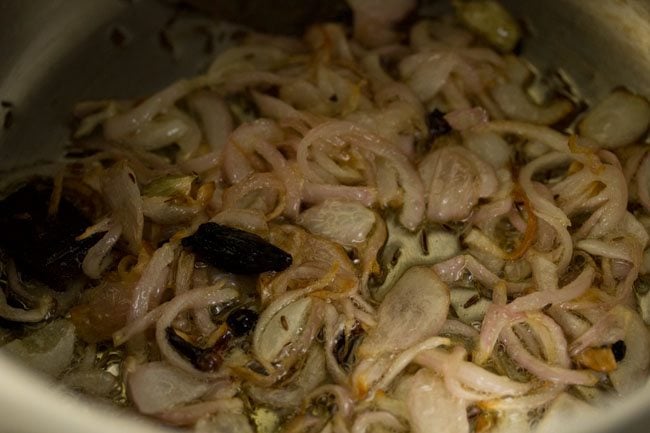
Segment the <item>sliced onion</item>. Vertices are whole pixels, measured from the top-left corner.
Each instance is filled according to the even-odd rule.
[[[484,162],[470,150],[457,146],[449,146],[437,150],[427,155],[419,164],[418,170],[426,188],[427,196],[427,216],[429,220],[442,223],[452,221],[462,220],[468,217],[480,198],[486,198],[497,192],[498,182],[494,171],[490,165]]]
[[[448,113],[444,116],[445,119],[454,130],[461,131],[468,130],[480,125],[488,122],[489,118],[487,113],[483,107],[473,107],[469,108],[455,110]]]
[[[249,387],[248,391],[253,399],[262,404],[268,405],[279,408],[298,408],[305,400],[306,396],[325,380],[327,376],[327,370],[325,364],[325,355],[323,350],[317,346],[313,346],[308,353],[303,367],[291,381],[291,385],[281,388],[264,388],[256,386]]]
[[[620,90],[612,93],[593,107],[579,124],[579,131],[583,135],[597,141],[603,147],[609,149],[617,148],[632,143],[641,137],[647,131],[650,120],[650,106],[644,98],[625,91]]]
[[[72,389],[79,390],[85,393],[99,397],[108,398],[118,389],[118,382],[117,378],[108,372],[96,369],[92,369],[87,371],[74,371],[67,374],[61,379],[66,386]]]
[[[2,347],[2,352],[18,360],[23,364],[54,377],[59,376],[64,370],[70,366],[73,357],[75,341],[75,326],[66,319],[59,319],[36,331],[27,337],[15,340]]]
[[[301,213],[297,221],[301,225],[314,234],[328,238],[342,245],[351,245],[357,243],[364,242],[375,224],[376,218],[374,212],[357,202],[349,202],[329,200],[312,207]]]
[[[569,152],[568,137],[561,133],[549,127],[510,120],[496,120],[488,123],[483,127],[487,130],[502,134],[513,134],[521,136],[525,138],[530,142],[535,142],[539,145],[544,145],[554,150],[562,152]]]
[[[525,121],[536,124],[546,125],[550,125],[554,124],[571,113],[573,109],[573,105],[569,100],[563,99],[556,99],[546,106],[540,106],[533,103],[520,84],[508,82],[495,86],[492,91],[492,95],[499,106],[508,118]]]
[[[448,80],[451,73],[457,66],[460,61],[458,56],[450,52],[424,51],[407,57],[399,63],[400,74],[403,79],[418,97],[421,101],[429,101],[437,95]]]
[[[187,426],[195,424],[201,418],[213,413],[223,412],[228,413],[233,412],[238,413],[243,411],[244,407],[242,400],[237,398],[225,398],[208,401],[204,401],[181,407],[169,409],[156,413],[155,417],[163,421],[168,424],[176,426]]]
[[[231,209],[226,209],[213,216],[210,221],[247,231],[255,233],[263,237],[267,235],[269,229],[266,216],[261,211],[248,209],[243,209],[229,208]]]
[[[188,156],[197,149],[200,143],[200,132],[198,127],[193,119],[178,110],[173,111],[160,115],[156,119],[144,124],[137,132],[126,139],[127,143],[132,147],[148,151],[160,149],[171,144],[178,143],[184,157]]]
[[[295,339],[303,329],[304,323],[309,315],[312,304],[311,298],[306,297],[293,302],[281,309],[270,319],[261,333],[257,345],[254,346],[254,350],[259,359],[268,362],[275,360],[285,346]]]
[[[122,233],[122,226],[118,223],[113,223],[109,226],[108,230],[98,242],[89,249],[82,263],[82,269],[87,276],[94,279],[99,279],[104,271],[106,270],[111,263],[110,253],[113,247],[117,242]]]
[[[597,414],[596,408],[577,398],[567,393],[562,393],[556,398],[546,410],[543,417],[537,425],[534,433],[554,433],[561,430],[565,427],[566,423],[569,418],[580,418],[594,416]]]
[[[176,246],[170,243],[166,243],[162,247],[155,251],[147,265],[143,271],[139,281],[134,290],[132,306],[129,314],[128,321],[132,321],[143,316],[150,310],[151,306],[157,306],[164,291],[170,269],[170,265],[174,259]]]
[[[379,307],[377,315],[378,324],[368,335],[359,348],[360,355],[364,357],[374,356],[386,352],[394,352],[402,350],[428,337],[434,336],[440,330],[446,319],[450,301],[449,289],[438,277],[434,271],[425,267],[412,267],[402,276],[388,293]]]
[[[128,165],[126,161],[123,160],[118,162],[107,171],[102,179],[102,192],[112,212],[112,219],[122,227],[122,235],[131,253],[137,255],[141,246],[144,219],[142,208],[142,200],[137,182],[136,177],[133,171]]]
[[[219,153],[224,147],[233,128],[233,120],[229,110],[225,102],[216,92],[206,91],[201,91],[191,95],[188,101],[190,108],[198,114],[201,121],[201,125],[206,139],[212,150]]]
[[[450,394],[441,378],[434,373],[427,369],[421,369],[413,376],[408,393],[407,401],[409,416],[409,422],[414,433],[469,433],[469,428],[465,403]]]
[[[558,304],[572,300],[580,296],[590,288],[595,275],[594,269],[590,266],[586,266],[579,276],[559,290],[550,290],[536,292],[522,296],[512,301],[506,308],[513,313],[540,309],[548,305]]]
[[[548,382],[527,395],[515,397],[511,397],[481,402],[481,406],[486,409],[497,411],[501,411],[509,413],[516,412],[527,412],[533,409],[539,408],[548,403],[561,394],[567,385]]]
[[[196,433],[213,433],[217,432],[222,433],[254,433],[247,416],[242,414],[230,413],[227,412],[223,413],[218,413],[217,415],[200,419],[195,426],[194,431]]]
[[[154,414],[170,409],[179,404],[187,403],[200,397],[208,391],[211,386],[208,382],[196,378],[178,369],[163,361],[158,361],[137,366],[133,372],[128,375],[127,390],[131,400],[142,414]]]
[[[502,138],[497,134],[489,131],[473,130],[464,132],[463,136],[464,144],[472,151],[476,153],[482,160],[491,164],[494,169],[505,167],[511,161],[512,151],[511,146]]]
[[[201,210],[198,205],[194,205],[176,204],[172,198],[160,196],[153,197],[144,197],[142,204],[143,215],[156,223],[168,225],[175,225],[187,222],[194,218]]]
[[[322,184],[307,182],[304,185],[302,199],[307,203],[319,203],[328,200],[357,201],[365,206],[370,207],[374,205],[377,200],[377,192],[376,188],[359,186],[335,185]]]
[[[598,381],[597,376],[589,371],[585,370],[574,370],[549,364],[535,357],[528,352],[516,335],[513,330],[508,328],[503,330],[500,337],[505,345],[509,355],[516,361],[518,365],[524,368],[537,376],[550,381],[563,384],[576,384],[594,386]]]
[[[378,424],[387,428],[391,431],[399,432],[406,431],[407,429],[398,418],[389,412],[383,411],[368,411],[357,415],[350,431],[350,433],[366,433],[373,424]]]
[[[405,350],[396,356],[385,354],[382,357],[387,361],[385,370],[376,369],[374,364],[372,369],[381,374],[381,378],[374,383],[370,390],[371,395],[377,390],[385,390],[398,375],[421,353],[433,349],[442,345],[450,345],[451,341],[447,338],[443,337],[431,337]],[[364,377],[364,372],[362,368],[357,368],[354,380],[357,390],[364,388],[357,384],[372,383],[368,378],[372,379],[372,372]],[[374,358],[366,358],[365,362],[372,362]],[[377,364],[381,365],[384,361],[381,361]]]
[[[104,123],[104,132],[107,138],[111,140],[119,140],[136,131],[142,126],[154,118],[157,114],[171,106],[179,99],[186,95],[191,89],[190,81],[180,80],[150,97],[145,101],[126,112],[111,118]]]
[[[322,140],[331,143],[344,140],[356,148],[373,154],[379,158],[383,158],[396,170],[400,184],[404,192],[403,208],[400,214],[400,222],[406,227],[412,230],[420,223],[424,212],[424,200],[422,183],[409,159],[402,153],[394,148],[392,143],[373,133],[352,123],[343,121],[330,121],[313,128],[299,143],[297,151],[297,159],[302,168],[308,167],[308,158],[311,147]]]
[[[449,386],[448,378],[457,381],[463,388],[463,394],[467,396],[474,394],[471,399],[478,400],[484,400],[490,398],[524,395],[532,388],[530,384],[517,382],[507,377],[497,375],[464,359],[466,352],[458,345],[451,354],[439,349],[428,350],[418,355],[414,360],[419,364],[428,368],[444,377],[447,388],[453,395],[455,390]],[[456,350],[460,356],[456,356]]]
[[[264,117],[272,118],[278,121],[285,121],[288,119],[298,119],[304,121],[307,125],[311,123],[311,117],[309,114],[297,110],[289,104],[282,100],[265,94],[253,91],[252,94],[255,102]]]

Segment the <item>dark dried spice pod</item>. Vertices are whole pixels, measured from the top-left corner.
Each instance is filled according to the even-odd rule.
[[[210,222],[201,225],[194,234],[183,239],[182,243],[184,247],[189,248],[202,260],[216,267],[235,274],[257,274],[269,271],[282,271],[292,264],[292,256],[288,253],[266,241],[258,235],[234,228]]]

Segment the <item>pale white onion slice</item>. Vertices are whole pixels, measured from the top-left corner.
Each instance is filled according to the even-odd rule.
[[[617,148],[635,142],[647,131],[650,121],[650,106],[644,98],[619,89],[612,93],[593,107],[579,124],[579,130],[580,134],[595,140],[603,147],[609,149]]]
[[[61,380],[64,385],[72,389],[78,390],[91,395],[99,397],[109,398],[112,393],[118,388],[119,384],[117,378],[108,372],[97,369],[93,369],[85,371],[73,371],[64,375]]]
[[[296,338],[301,332],[309,314],[312,305],[312,301],[310,297],[305,297],[294,302],[279,310],[266,324],[265,328],[261,331],[260,338],[254,341],[259,343],[254,347],[255,353],[260,359],[270,363],[278,356],[284,347]]]
[[[377,314],[377,325],[366,337],[359,349],[360,355],[364,357],[374,356],[383,353],[397,352],[436,334],[445,322],[450,302],[449,288],[440,280],[434,271],[426,267],[412,267],[402,276],[388,293],[379,307]]]
[[[194,433],[213,433],[217,432],[222,433],[254,433],[254,431],[247,416],[242,414],[223,412],[210,417],[206,417],[199,420],[194,427]]]
[[[407,401],[410,425],[414,433],[469,433],[469,425],[466,410],[466,404],[461,400],[451,395],[445,386],[444,381],[434,373],[427,369],[420,369],[412,378],[408,394]]]
[[[210,91],[201,91],[193,94],[188,98],[188,102],[191,109],[198,114],[201,122],[203,133],[212,150],[220,153],[227,141],[229,135],[233,129],[233,120],[229,110],[224,100],[216,92]]]
[[[144,101],[125,112],[117,115],[107,120],[104,124],[104,133],[106,137],[111,140],[118,140],[122,139],[126,136],[135,132],[141,127],[152,120],[155,116],[169,107],[192,90],[192,86],[190,82],[186,80],[181,80],[154,94]]]
[[[17,339],[3,346],[1,353],[7,354],[18,360],[23,364],[54,377],[59,375],[72,363],[75,341],[75,326],[66,319],[59,319],[38,330],[29,336],[22,339]]]
[[[132,304],[129,312],[128,321],[131,322],[143,316],[149,311],[152,306],[157,306],[164,291],[170,269],[170,265],[174,259],[175,251],[177,246],[167,242],[154,253],[144,269],[140,278],[133,292]]]
[[[474,127],[487,123],[489,119],[488,114],[485,109],[479,106],[480,107],[464,108],[449,112],[444,117],[445,119],[454,130],[461,131],[472,129]]]
[[[201,380],[163,361],[159,361],[140,365],[128,376],[127,390],[131,400],[142,414],[153,414],[167,410],[177,405],[195,400],[207,392],[211,386],[207,381]]]
[[[242,400],[238,398],[223,398],[207,401],[202,401],[156,413],[154,416],[167,424],[174,426],[189,426],[194,424],[201,418],[213,413],[241,413],[244,408]]]
[[[418,170],[426,189],[427,195],[427,216],[429,220],[442,223],[450,221],[462,220],[468,217],[479,200],[490,196],[496,192],[498,187],[498,181],[495,173],[491,166],[483,161],[470,150],[459,146],[448,146],[430,153],[418,164]]]
[[[439,349],[430,349],[420,354],[415,358],[415,362],[430,369],[444,377],[446,386],[450,392],[460,398],[466,398],[472,400],[484,400],[493,398],[524,395],[532,388],[531,384],[517,382],[505,376],[500,376],[464,359],[466,355],[465,349],[457,345],[450,353]]]
[[[100,240],[89,249],[82,262],[82,269],[87,276],[94,279],[100,278],[103,271],[107,269],[112,262],[110,254],[114,245],[119,239],[123,230],[119,223],[111,223],[107,231]]]
[[[102,189],[103,195],[109,206],[112,212],[112,219],[122,227],[122,237],[126,242],[130,252],[137,255],[139,251],[142,239],[144,220],[142,208],[142,200],[135,174],[125,160],[121,160],[106,171],[105,176],[102,177]]]
[[[168,197],[158,196],[154,197],[143,197],[143,215],[156,223],[168,225],[180,224],[189,221],[195,217],[201,210],[198,205],[178,204]]]
[[[551,404],[545,412],[543,417],[535,429],[535,433],[553,433],[561,431],[570,417],[587,417],[596,415],[596,409],[585,402],[567,393],[561,393]]]
[[[551,125],[557,122],[569,114],[573,109],[573,105],[568,99],[557,99],[544,106],[536,105],[526,93],[520,84],[512,83],[504,83],[493,88],[492,95],[499,106],[504,112],[508,118],[525,121],[536,124],[547,125]]]
[[[317,346],[312,346],[306,357],[303,368],[298,372],[291,382],[290,386],[279,388],[265,388],[253,385],[248,388],[249,395],[259,403],[279,408],[297,408],[305,401],[305,397],[319,385],[325,381],[327,376],[327,371],[325,363],[325,354],[323,350]]]
[[[360,414],[356,417],[353,425],[350,431],[352,433],[364,433],[368,431],[372,425],[378,424],[383,427],[380,431],[390,431],[401,432],[407,430],[404,425],[400,422],[398,418],[389,412],[385,411],[368,411]]]
[[[320,204],[314,206],[301,213],[297,221],[301,225],[314,234],[328,238],[343,245],[349,245],[364,242],[375,224],[376,217],[374,212],[357,202],[351,202],[332,200],[328,200]]]
[[[470,130],[463,133],[464,145],[474,152],[484,161],[492,165],[494,169],[505,167],[510,162],[513,152],[511,146],[500,136],[494,132],[481,130]]]

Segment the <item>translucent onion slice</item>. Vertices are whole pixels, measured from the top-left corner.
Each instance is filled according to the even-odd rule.
[[[177,405],[195,400],[207,392],[211,385],[207,382],[200,380],[181,370],[176,368],[165,362],[161,361],[140,365],[128,377],[127,389],[131,400],[141,413],[148,414],[155,414],[171,408]]]
[[[137,255],[141,245],[144,220],[142,208],[142,200],[137,182],[136,177],[133,171],[123,159],[110,168],[102,179],[102,187],[103,195],[109,206],[113,214],[113,220],[121,225],[122,229],[122,237],[127,243],[130,252]]]
[[[162,224],[171,225],[184,223],[189,221],[197,215],[201,211],[200,207],[196,205],[178,204],[168,197],[160,196],[154,197],[144,197],[142,205],[143,213],[146,217],[157,223]]]
[[[434,271],[426,267],[412,267],[402,276],[388,293],[378,309],[378,326],[370,332],[359,348],[359,352],[362,357],[374,356],[382,353],[395,352],[406,349],[416,343],[436,334],[445,322],[450,302],[450,295],[448,287],[440,280]]]
[[[2,348],[2,352],[10,355],[25,365],[55,377],[62,373],[72,362],[75,340],[75,326],[67,320],[61,319],[53,322],[23,339],[14,340]]]
[[[457,220],[462,220],[468,217],[480,198],[488,198],[498,190],[498,180],[494,171],[490,165],[482,160],[471,151],[460,146],[448,146],[429,153],[418,165],[418,171],[426,187],[427,197],[427,216],[429,220],[442,223]]]
[[[246,415],[226,412],[224,413],[218,413],[217,415],[210,417],[204,417],[198,421],[194,429],[195,433],[212,433],[216,432],[231,433],[253,433],[254,431],[250,424],[248,417]]]
[[[299,216],[297,222],[312,233],[318,235],[328,238],[340,244],[347,245],[364,242],[375,223],[375,214],[370,210],[358,202],[350,202],[329,200],[308,209]]]
[[[595,140],[603,147],[609,149],[617,148],[634,142],[638,139],[647,131],[650,121],[650,104],[643,98],[625,91],[620,90],[612,93],[593,107],[579,124],[579,130],[580,134]]]
[[[254,349],[260,359],[271,363],[280,353],[283,348],[297,337],[301,332],[310,310],[312,303],[311,298],[306,297],[291,303],[277,312],[270,320],[262,332],[258,347]]]
[[[278,388],[265,388],[253,385],[248,388],[249,393],[253,399],[260,403],[274,407],[281,408],[297,408],[304,401],[305,397],[327,378],[327,371],[325,363],[325,353],[320,347],[313,345],[307,355],[303,367],[295,376],[289,386]]]
[[[491,164],[494,169],[505,167],[510,163],[512,156],[512,147],[503,138],[494,132],[481,130],[471,130],[465,132],[463,135],[464,144],[472,151],[476,153],[482,160]]]
[[[564,393],[557,397],[545,412],[544,416],[535,429],[535,433],[553,433],[562,430],[568,419],[578,417],[592,416],[596,414],[596,409],[585,402],[567,393]]]
[[[469,424],[467,419],[466,406],[464,402],[454,397],[450,394],[441,378],[427,369],[420,369],[413,377],[407,399],[410,425],[414,433],[464,433],[469,432]]]

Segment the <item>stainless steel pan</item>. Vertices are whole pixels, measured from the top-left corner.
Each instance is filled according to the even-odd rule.
[[[203,18],[193,18],[199,31],[177,29],[178,40],[171,44],[162,30],[174,25],[175,7],[152,0],[1,0],[0,6],[0,124],[0,182],[20,170],[60,156],[69,142],[67,124],[72,105],[79,100],[148,94],[177,77],[196,73],[236,33],[233,27],[223,27],[224,38],[200,27],[208,22]],[[587,102],[597,99],[618,85],[650,97],[650,0],[503,0],[504,4],[524,21],[527,34],[522,51],[541,72],[558,71]],[[106,408],[79,401],[0,357],[0,431],[33,433],[50,432],[159,431]],[[591,419],[568,419],[565,432],[650,432],[650,386],[646,386],[639,394],[618,402]],[[265,11],[260,15],[268,21],[284,17],[282,10],[269,1],[248,0],[250,11]],[[323,9],[311,8],[319,13],[334,13],[339,6],[330,4]],[[302,1],[283,0],[281,5],[307,7]]]

